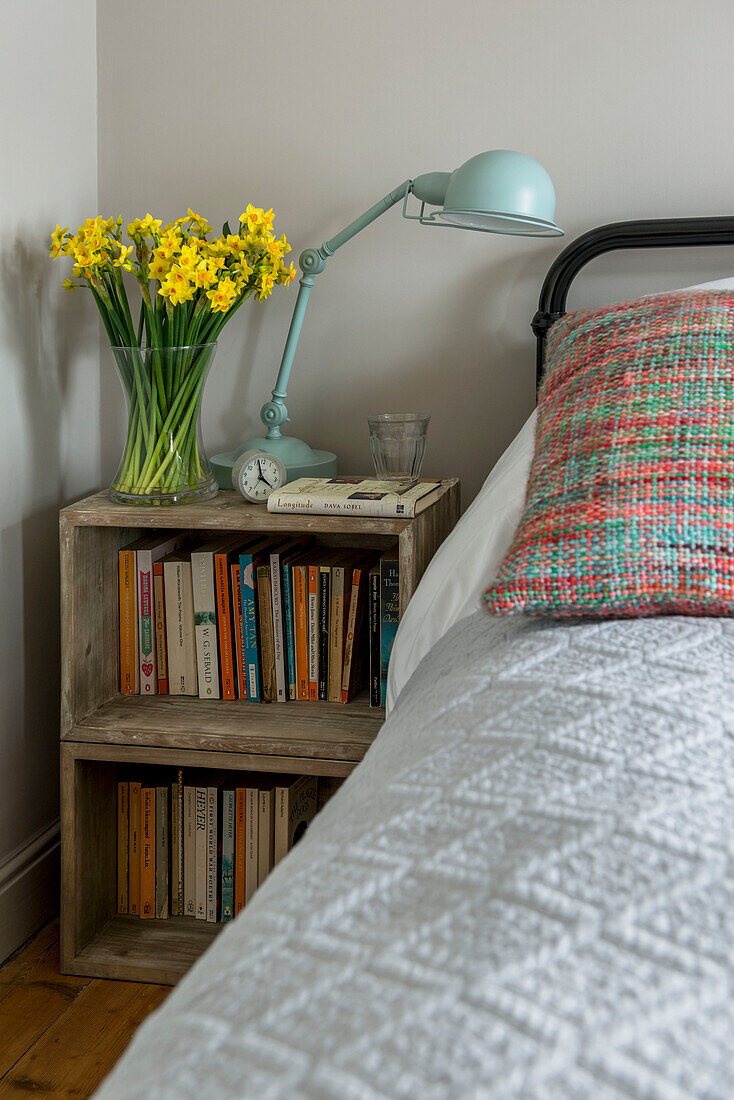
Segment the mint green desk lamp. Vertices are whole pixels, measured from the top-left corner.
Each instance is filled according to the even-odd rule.
[[[337,471],[337,456],[329,451],[314,450],[304,441],[282,434],[281,428],[289,419],[285,402],[287,386],[309,298],[316,276],[323,271],[329,258],[343,245],[390,208],[402,201],[404,218],[432,227],[449,227],[510,235],[551,237],[564,235],[555,223],[555,192],[550,176],[540,164],[529,156],[509,150],[495,150],[475,155],[452,173],[438,172],[425,174],[402,183],[340,232],[317,248],[307,248],[298,259],[302,273],[298,294],[272,398],[261,407],[260,417],[267,431],[264,437],[248,439],[235,451],[214,456],[211,460],[220,487],[232,488],[231,468],[241,453],[255,449],[275,454],[285,464],[289,481],[303,476],[334,477]],[[408,199],[411,194],[421,203],[417,214],[408,213]],[[427,215],[426,206],[440,208]]]

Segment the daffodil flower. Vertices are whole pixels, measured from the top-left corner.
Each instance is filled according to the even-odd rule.
[[[177,264],[182,270],[193,271],[199,259],[197,249],[188,244],[181,246],[180,252],[177,258]]]
[[[51,247],[49,255],[52,259],[56,259],[63,254],[65,250],[64,241],[65,236],[69,233],[68,227],[62,227],[57,223],[56,229],[52,232],[51,239]]]
[[[217,285],[209,290],[206,295],[211,303],[212,312],[227,312],[238,293],[236,283],[226,275]]]
[[[278,285],[285,285],[297,276],[292,264],[287,269],[282,258],[291,250],[285,235],[277,239],[273,228],[273,211],[248,205],[240,219],[239,232],[212,236],[212,226],[189,206],[186,216],[164,225],[150,213],[127,222],[127,242],[123,242],[123,217],[88,217],[75,233],[57,223],[50,239],[50,258],[68,257],[72,262],[71,278],[63,280],[64,289],[91,288],[111,340],[114,346],[171,349],[212,344],[236,307],[253,293],[263,302]],[[198,357],[184,359],[173,372],[165,373],[162,357],[130,355],[127,368],[130,376],[123,380],[130,400],[130,433],[121,469],[125,492],[147,495],[155,487],[174,492],[182,472],[171,465],[168,428],[174,419],[178,453],[188,455],[185,476],[195,477],[199,456],[196,434],[201,379],[188,376]],[[124,272],[133,274],[142,295],[140,318],[133,322]]]
[[[132,271],[132,263],[127,259],[133,250],[132,246],[128,246],[120,245],[118,253],[113,259],[113,265],[117,267],[121,267],[128,271]]]

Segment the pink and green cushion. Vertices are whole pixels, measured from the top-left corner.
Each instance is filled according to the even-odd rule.
[[[547,369],[539,396],[536,443],[524,510],[512,545],[484,599],[489,611],[499,614],[526,612],[555,617],[647,616],[661,614],[734,615],[734,293],[726,290],[664,295],[565,316],[549,331]]]

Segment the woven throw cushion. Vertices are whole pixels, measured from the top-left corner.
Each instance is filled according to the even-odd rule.
[[[734,293],[728,290],[664,295],[565,316],[549,330],[547,370],[539,396],[536,445],[523,514],[512,545],[484,599],[488,610],[502,615],[525,611],[557,617],[643,616],[659,614],[734,615]]]

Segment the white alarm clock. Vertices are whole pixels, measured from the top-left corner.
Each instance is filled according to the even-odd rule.
[[[249,450],[240,455],[235,462],[232,471],[232,484],[247,501],[254,503],[264,503],[270,493],[284,485],[287,478],[286,467],[280,459],[270,453],[260,450]]]

